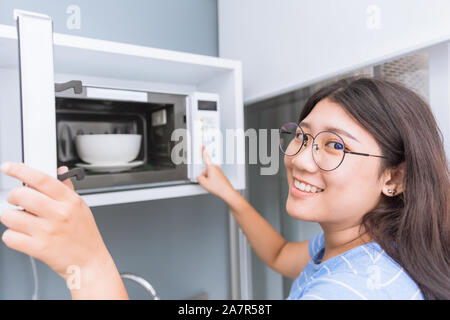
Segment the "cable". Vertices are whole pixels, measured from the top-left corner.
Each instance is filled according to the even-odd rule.
[[[123,279],[127,279],[135,282],[140,285],[152,296],[153,300],[160,300],[160,298],[151,284],[145,279],[137,275],[130,273],[120,273],[121,278]]]
[[[35,261],[33,257],[29,256],[32,269],[33,276],[34,282],[34,291],[32,296],[32,300],[38,300],[38,293],[39,287],[37,271]]]

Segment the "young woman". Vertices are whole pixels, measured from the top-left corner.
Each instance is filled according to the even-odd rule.
[[[324,87],[310,97],[300,115],[299,121],[283,125],[280,130],[280,148],[283,154],[290,189],[286,204],[287,213],[298,219],[318,222],[324,231],[308,241],[288,242],[235,190],[219,168],[213,165],[204,152],[207,169],[197,180],[205,189],[223,199],[228,205],[255,252],[268,266],[285,276],[295,279],[287,299],[450,299],[450,259],[449,232],[450,186],[448,165],[443,146],[443,139],[428,105],[415,93],[399,84],[379,79],[365,78],[348,78]],[[73,298],[127,298],[127,294],[113,261],[101,238],[90,210],[74,191],[70,181],[60,182],[22,164],[6,163],[2,169],[4,173],[19,179],[31,187],[18,187],[9,193],[8,202],[23,207],[25,211],[5,210],[0,221],[9,228],[1,237],[7,246],[35,257],[46,263],[64,278],[68,277],[66,270],[69,265],[79,266],[82,275],[80,289],[71,289]]]

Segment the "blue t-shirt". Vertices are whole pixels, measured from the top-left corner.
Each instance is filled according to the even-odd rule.
[[[417,285],[400,265],[384,252],[377,242],[372,242],[355,247],[342,254],[321,262],[324,252],[324,236],[323,232],[310,239],[309,244],[309,251],[311,259],[299,276],[292,284],[288,300],[301,299],[307,300],[314,299],[396,299],[400,300],[423,299],[423,295]]]

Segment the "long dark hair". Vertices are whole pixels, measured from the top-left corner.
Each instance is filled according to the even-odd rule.
[[[398,83],[380,78],[351,77],[334,82],[320,89],[309,98],[301,112],[299,121],[303,120],[320,100],[327,98],[340,105],[367,130],[371,133],[378,143],[385,158],[381,158],[380,175],[388,168],[394,168],[405,161],[404,181],[404,191],[393,198],[383,195],[377,207],[364,215],[361,226],[385,251],[393,259],[402,266],[419,287],[425,299],[450,299],[450,237],[449,224],[450,202],[450,174],[443,144],[443,138],[429,106],[420,95]]]

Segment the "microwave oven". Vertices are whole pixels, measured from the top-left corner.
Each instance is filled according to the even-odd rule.
[[[81,172],[73,182],[76,191],[81,194],[85,194],[159,186],[196,183],[196,178],[204,169],[201,152],[201,144],[205,145],[212,158],[221,160],[222,146],[221,139],[217,139],[209,132],[220,131],[221,113],[219,95],[214,92],[184,92],[180,93],[154,92],[131,88],[105,87],[100,83],[88,84],[78,80],[55,84],[53,58],[53,32],[51,18],[23,11],[15,12],[18,34],[22,153],[22,161],[27,165],[56,178],[56,167],[67,166],[71,171],[57,178],[61,180]],[[75,144],[76,137],[92,134],[132,134],[141,136],[139,152],[133,160],[140,165],[131,167],[127,164],[123,170],[99,168],[98,163],[93,165],[82,161]],[[184,161],[173,162],[172,152],[180,141],[172,141],[172,134],[178,129],[185,130],[187,138],[183,145],[181,157]],[[111,148],[121,148],[120,144]]]
[[[197,177],[205,167],[202,162],[201,145],[205,145],[213,160],[219,155],[221,145],[216,143],[215,137],[208,137],[206,133],[212,128],[220,130],[219,96],[213,93],[195,92],[188,94],[178,94],[86,86],[80,81],[76,80],[55,85],[55,99],[57,166],[67,166],[69,170],[82,166],[85,171],[85,177],[80,181],[73,179],[74,186],[78,193],[85,194],[117,190],[124,190],[153,187],[165,185],[195,183]],[[138,156],[132,161],[139,166],[120,168],[104,168],[83,163],[78,152],[75,141],[76,136],[90,134],[137,134],[142,136]],[[175,163],[171,160],[174,145],[185,142],[180,155],[182,163]],[[172,133],[177,129],[185,129],[187,134],[182,138],[188,141],[177,140],[173,142]]]

